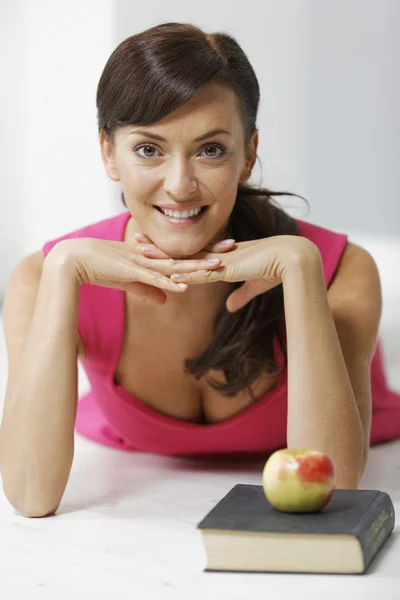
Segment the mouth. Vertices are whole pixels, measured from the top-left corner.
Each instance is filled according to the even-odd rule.
[[[191,226],[196,224],[200,222],[203,218],[209,207],[210,206],[203,206],[195,209],[185,210],[173,210],[165,209],[157,206],[153,206],[159,213],[164,222],[168,222],[175,226],[182,227]]]

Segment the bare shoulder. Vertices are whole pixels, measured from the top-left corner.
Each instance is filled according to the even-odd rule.
[[[379,300],[381,293],[381,285],[378,267],[372,255],[364,248],[356,244],[349,242],[344,251],[333,279],[329,288],[328,292],[333,302],[342,302],[344,298],[356,296],[358,301],[362,298],[360,296],[363,292],[368,293],[370,301],[372,297]]]
[[[357,339],[367,354],[373,353],[378,334],[382,310],[382,294],[380,277],[378,267],[372,255],[364,248],[356,244],[348,243],[328,291],[328,299],[337,328],[342,334],[343,338],[350,336],[350,330],[357,333]]]
[[[25,342],[27,332],[34,314],[37,296],[40,284],[45,257],[43,251],[41,250],[28,255],[18,262],[14,268],[9,279],[5,295],[3,309],[3,321],[5,337],[10,364],[13,360],[13,356],[20,354],[21,347]],[[83,355],[83,344],[77,331],[77,348],[79,355]]]

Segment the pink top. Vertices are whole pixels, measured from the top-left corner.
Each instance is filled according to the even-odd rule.
[[[82,363],[92,389],[79,399],[75,426],[77,432],[102,444],[127,450],[170,455],[211,457],[259,455],[265,455],[286,445],[287,399],[287,370],[282,376],[277,386],[239,413],[225,421],[213,424],[196,424],[168,416],[150,407],[115,383],[113,376],[116,370],[122,348],[125,313],[124,292],[119,290],[83,284],[80,291],[78,328],[84,345],[86,355]],[[378,341],[371,368],[371,385],[373,401],[373,414],[371,436],[371,444],[400,438],[400,395],[389,389],[383,366],[382,343]],[[347,236],[296,219],[300,235],[309,239],[317,245],[321,253],[327,289],[330,284],[347,242]],[[95,223],[46,243],[43,248],[45,256],[56,243],[64,239],[86,237],[122,241],[130,213],[126,212],[114,217]]]

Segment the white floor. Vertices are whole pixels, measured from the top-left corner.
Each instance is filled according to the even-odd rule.
[[[398,515],[398,523],[388,543],[365,576],[350,576],[204,573],[205,557],[200,534],[195,525],[236,483],[261,484],[262,463],[210,464],[116,451],[96,445],[76,435],[76,451],[70,479],[57,516],[44,519],[26,519],[15,512],[0,490],[0,600],[86,598],[107,599],[126,596],[141,599],[186,599],[250,600],[261,598],[337,600],[342,594],[355,600],[399,600],[400,593],[400,441],[372,448],[361,487],[386,491],[391,495]],[[400,391],[400,327],[398,287],[392,290],[392,272],[385,261],[383,272],[385,299],[382,334],[390,384]],[[3,398],[6,382],[6,357],[2,333],[0,339],[0,398]],[[86,387],[85,378],[81,378],[80,388]]]

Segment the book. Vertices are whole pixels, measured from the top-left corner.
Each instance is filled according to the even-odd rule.
[[[375,490],[336,489],[327,507],[315,513],[284,513],[277,510],[267,500],[262,486],[242,484],[237,484],[229,492],[205,517],[197,526],[201,533],[207,558],[205,571],[286,572],[353,574],[364,574],[394,529],[395,519],[394,506],[388,493]]]

